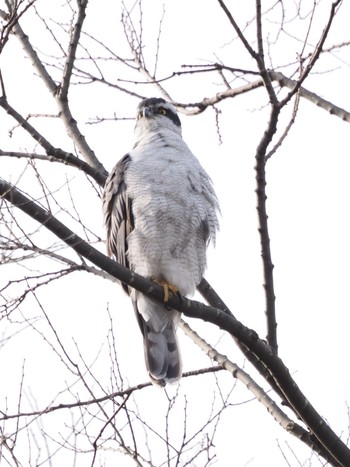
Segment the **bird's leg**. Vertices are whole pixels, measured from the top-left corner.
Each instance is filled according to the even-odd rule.
[[[169,290],[174,294],[178,293],[178,289],[173,285],[168,283],[168,282],[163,280],[159,280],[155,278],[152,278],[153,281],[163,287],[164,295],[164,301],[165,303],[168,302],[169,298]]]

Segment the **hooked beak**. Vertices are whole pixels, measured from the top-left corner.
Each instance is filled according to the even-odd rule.
[[[150,107],[145,107],[143,110],[143,117],[147,118],[152,116],[153,115],[152,111]]]

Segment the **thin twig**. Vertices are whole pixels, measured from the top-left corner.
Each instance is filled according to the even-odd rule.
[[[36,141],[44,148],[48,156],[48,160],[52,160],[50,156],[59,161],[78,168],[96,180],[100,185],[104,184],[107,174],[106,169],[100,170],[96,169],[86,162],[81,160],[72,154],[64,151],[60,148],[56,148],[40,133],[9,104],[5,96],[0,96],[0,106],[19,123],[21,127],[25,129],[32,137]],[[18,153],[10,152],[0,151],[0,155],[8,155],[12,157],[18,157]]]
[[[67,101],[69,87],[77,51],[81,34],[83,24],[86,14],[86,8],[89,0],[80,0],[78,3],[78,14],[77,19],[72,31],[69,44],[68,51],[67,59],[65,63],[64,70],[59,92],[59,98],[63,101]]]
[[[304,69],[302,76],[298,80],[295,86],[288,94],[279,104],[281,108],[288,103],[288,102],[292,97],[300,88],[302,84],[308,76],[313,68],[321,53],[324,44],[327,38],[329,32],[336,13],[338,7],[343,0],[337,0],[332,3],[328,21],[325,27],[318,43],[308,63]]]
[[[41,61],[29,40],[28,36],[24,32],[18,22],[16,23],[13,29],[14,33],[21,43],[25,51],[39,75],[49,90],[51,94],[56,100],[58,107],[60,116],[66,128],[68,134],[74,142],[86,161],[99,172],[103,173],[105,169],[97,158],[94,152],[88,144],[84,136],[79,129],[77,123],[72,114],[67,100],[60,97],[59,88],[46,69],[42,61]],[[81,0],[84,4],[86,0]]]

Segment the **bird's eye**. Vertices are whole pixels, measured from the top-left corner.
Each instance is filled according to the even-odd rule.
[[[167,110],[165,108],[161,107],[160,107],[158,111],[159,113],[160,114],[165,115],[167,114]]]

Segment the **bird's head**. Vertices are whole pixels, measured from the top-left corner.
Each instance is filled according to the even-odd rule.
[[[173,131],[181,135],[181,123],[174,106],[170,103],[161,98],[147,98],[140,102],[137,109],[135,131],[140,136],[145,133],[151,131],[158,131],[162,129],[167,129]]]

